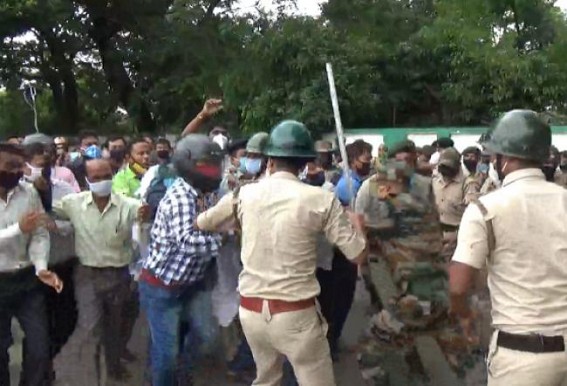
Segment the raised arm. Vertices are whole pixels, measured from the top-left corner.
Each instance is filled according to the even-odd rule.
[[[201,127],[204,123],[218,112],[222,107],[222,99],[210,99],[205,102],[202,110],[188,123],[181,134],[181,137],[187,136],[187,135],[198,132]]]

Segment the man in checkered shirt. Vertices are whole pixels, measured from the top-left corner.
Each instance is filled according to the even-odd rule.
[[[140,280],[140,298],[147,317],[151,335],[151,348],[152,386],[169,386],[181,379],[184,385],[192,385],[190,378],[191,361],[193,357],[190,352],[211,344],[215,338],[216,323],[212,313],[211,293],[215,277],[215,262],[220,245],[220,236],[216,233],[196,230],[193,225],[198,215],[216,202],[214,191],[219,187],[222,176],[222,153],[220,147],[204,135],[191,134],[178,143],[173,159],[174,165],[180,177],[169,189],[160,203],[151,233],[150,253],[144,262]],[[182,338],[180,331],[181,322],[189,321],[190,335]],[[180,339],[185,342],[183,352],[179,353]],[[181,371],[176,373],[177,363],[181,364]]]

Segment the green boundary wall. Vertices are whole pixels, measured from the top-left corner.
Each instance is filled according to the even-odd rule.
[[[399,141],[406,140],[409,135],[419,135],[436,134],[438,138],[447,137],[454,135],[480,135],[489,129],[486,127],[434,127],[432,128],[379,128],[345,129],[345,135],[383,135],[384,142],[387,146],[391,146]],[[552,134],[567,134],[567,126],[552,126]]]

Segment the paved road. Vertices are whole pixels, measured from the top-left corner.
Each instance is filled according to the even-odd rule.
[[[368,319],[365,315],[369,300],[365,291],[357,292],[355,303],[345,327],[343,342],[344,348],[340,357],[340,361],[336,364],[335,369],[338,386],[364,386],[356,361],[356,356],[351,350],[356,344],[361,333],[365,327]],[[129,382],[121,383],[108,383],[107,386],[143,386],[143,374],[146,361],[147,331],[144,321],[140,318],[135,334],[130,343],[130,348],[139,358],[137,362],[130,365],[129,369],[134,376]],[[227,381],[222,366],[213,368],[202,369],[196,380],[197,386],[242,386],[238,384]],[[19,381],[19,375],[21,359],[21,350],[22,332],[15,322],[13,328],[15,343],[10,351],[11,359],[11,386],[17,386]]]

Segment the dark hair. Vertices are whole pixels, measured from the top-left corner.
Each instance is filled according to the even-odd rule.
[[[95,131],[89,130],[82,130],[81,132],[80,130],[78,137],[79,143],[80,143],[85,139],[90,137],[94,137],[98,139],[98,135]]]
[[[0,153],[5,153],[20,156],[25,157],[25,155],[22,146],[3,142],[1,143],[0,144]]]
[[[24,146],[24,153],[26,160],[30,160],[34,157],[40,155],[44,155],[46,151],[46,148],[43,144],[39,143],[34,143]]]
[[[171,150],[172,147],[171,142],[167,139],[163,137],[157,138],[156,145],[159,144],[168,146]]]
[[[454,146],[454,142],[452,139],[448,138],[444,137],[446,138],[440,138],[438,141],[438,147],[442,148],[443,149],[449,148]]]
[[[113,135],[108,138],[106,142],[109,146],[110,142],[114,142],[119,140],[123,141],[124,145],[128,144],[127,143],[126,139],[122,136],[118,135]]]
[[[127,154],[131,154],[132,151],[134,146],[137,144],[141,143],[148,144],[148,142],[142,137],[138,137],[133,139],[128,143],[127,150]]]
[[[346,146],[346,150],[349,163],[353,162],[365,153],[372,153],[372,145],[371,145],[363,140],[357,140],[352,143]]]
[[[308,162],[315,161],[311,158],[300,158],[280,157],[275,158],[271,158],[275,165],[277,170],[283,170],[292,171],[297,173],[305,167]]]

